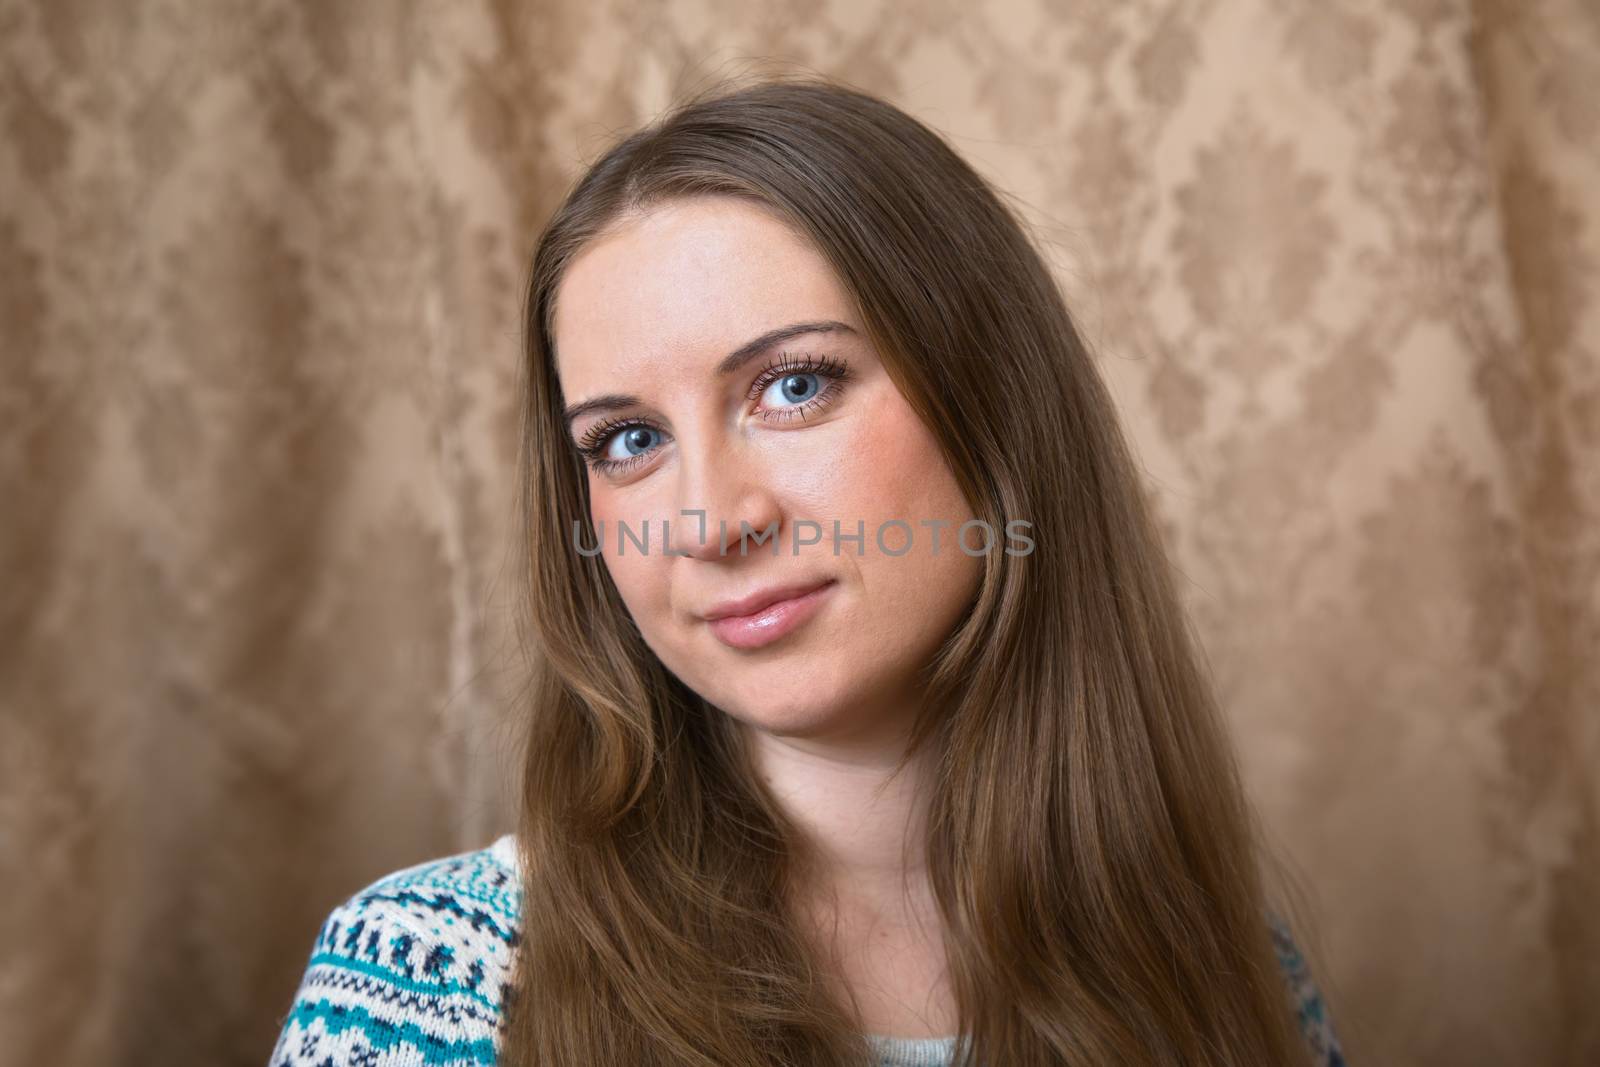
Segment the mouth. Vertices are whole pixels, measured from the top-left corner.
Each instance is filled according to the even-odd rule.
[[[833,592],[836,582],[831,578],[822,582],[765,590],[736,601],[725,602],[705,614],[704,618],[713,635],[724,644],[737,649],[754,649],[771,644],[797,629],[819,611]]]

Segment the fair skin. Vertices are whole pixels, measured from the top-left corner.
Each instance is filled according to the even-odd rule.
[[[915,677],[972,603],[984,561],[957,548],[954,537],[971,512],[934,439],[903,398],[865,334],[853,300],[817,250],[767,211],[731,197],[667,201],[630,216],[587,245],[571,263],[558,290],[553,325],[558,374],[575,444],[588,448],[591,519],[601,535],[602,559],[642,637],[667,668],[747,731],[759,772],[819,857],[817,884],[807,888],[801,910],[860,1006],[866,1032],[904,1037],[943,1036],[955,1030],[938,917],[925,871],[920,766],[888,780],[921,703]],[[732,643],[705,617],[718,603],[779,587],[818,587],[809,616],[757,647]],[[737,367],[718,367],[752,340],[793,324],[830,324],[748,352]],[[881,550],[873,534],[891,518],[911,524],[910,550],[898,555]],[[617,522],[648,533],[647,550],[617,538]],[[906,530],[889,527],[884,539],[892,552],[907,545]],[[833,537],[836,518],[848,537],[864,522],[865,545]],[[758,543],[740,533],[776,528],[776,540]],[[938,550],[927,521],[944,523]],[[662,519],[671,519],[671,546],[662,543]]]

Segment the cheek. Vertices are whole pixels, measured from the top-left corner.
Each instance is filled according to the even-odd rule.
[[[661,517],[669,514],[644,497],[630,497],[611,494],[602,486],[590,484],[591,523],[601,545],[600,557],[631,615],[642,630],[647,631],[663,622],[670,609],[667,565],[668,559],[662,552]],[[594,540],[587,534],[582,544],[586,550],[594,548]],[[626,525],[632,536],[619,536],[622,523]],[[648,552],[641,552],[639,542],[647,544]]]
[[[898,518],[910,524],[914,533],[913,545],[931,538],[932,531],[920,521],[942,519],[954,524],[949,532],[941,535],[941,547],[953,538],[955,526],[971,516],[962,494],[944,459],[936,440],[907,405],[899,401],[881,406],[882,416],[863,426],[844,454],[832,478],[841,517],[849,521],[858,516],[866,519],[870,538],[878,521]],[[895,550],[906,540],[903,528],[885,531],[886,543]]]
[[[907,405],[890,405],[854,445],[849,463],[841,465],[835,484],[838,496],[831,503],[851,533],[857,516],[863,519],[867,543],[860,549],[852,542],[841,547],[859,572],[873,626],[885,634],[894,633],[907,645],[924,646],[933,632],[947,630],[975,590],[985,561],[962,552],[956,540],[962,523],[973,515],[934,438]],[[976,530],[969,535],[974,548],[983,543]],[[877,532],[881,526],[887,553],[878,545]],[[938,547],[934,548],[935,521],[945,524],[937,527]],[[884,527],[894,519],[904,523]]]

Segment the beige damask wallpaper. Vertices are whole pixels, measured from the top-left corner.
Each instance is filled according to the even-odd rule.
[[[1319,971],[1354,1064],[1600,1064],[1600,117],[1600,6],[1590,0],[949,0],[324,2],[320,0],[0,0],[0,1040],[5,1065],[262,1064],[322,917],[336,901],[385,871],[481,844],[505,827],[505,727],[514,702],[507,575],[518,287],[537,228],[586,158],[690,84],[771,64],[802,64],[882,94],[935,126],[1018,199],[1046,246],[1125,411],[1224,695],[1257,804],[1315,896]]]

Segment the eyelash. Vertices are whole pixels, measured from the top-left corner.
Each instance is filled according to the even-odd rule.
[[[774,381],[796,374],[814,374],[825,380],[816,395],[796,405],[775,409],[759,416],[770,421],[787,421],[833,403],[846,382],[854,377],[845,364],[831,357],[807,354],[792,355],[785,350],[754,378],[746,399],[757,400]],[[605,474],[621,474],[649,459],[651,452],[644,452],[624,460],[605,459],[604,453],[612,437],[620,430],[641,427],[664,432],[650,420],[636,417],[610,417],[599,421],[587,430],[577,443],[577,450],[595,472]]]

